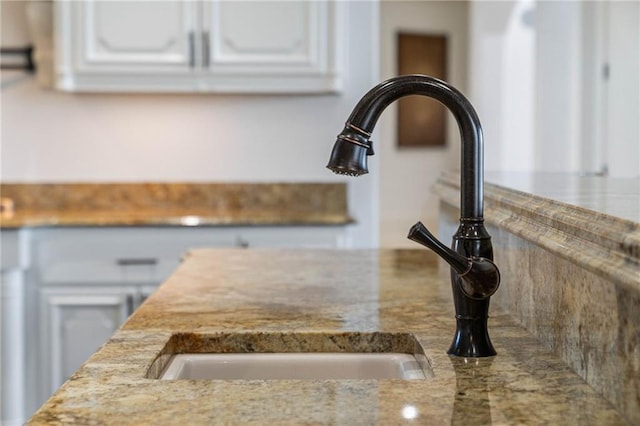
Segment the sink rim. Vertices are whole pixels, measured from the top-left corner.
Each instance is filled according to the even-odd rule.
[[[431,362],[423,347],[412,333],[404,332],[389,332],[325,331],[321,332],[295,331],[272,332],[254,331],[242,331],[238,332],[220,332],[210,333],[184,332],[172,333],[144,374],[144,378],[158,380],[175,354],[256,353],[401,353],[414,356],[426,378],[434,378]]]

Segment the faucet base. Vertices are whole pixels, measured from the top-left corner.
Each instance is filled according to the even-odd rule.
[[[457,318],[457,327],[452,344],[447,353],[450,355],[461,357],[486,357],[495,356],[496,352],[489,337],[487,329],[487,318],[475,318],[471,319],[463,318]]]

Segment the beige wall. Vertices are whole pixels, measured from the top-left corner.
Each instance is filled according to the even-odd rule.
[[[453,116],[448,117],[448,140],[445,148],[408,148],[398,149],[396,145],[396,107],[392,104],[382,116],[375,141],[380,163],[380,244],[385,247],[416,247],[416,244],[406,239],[409,227],[419,220],[435,233],[438,216],[438,198],[431,193],[431,187],[442,171],[458,167],[460,146],[459,132]],[[429,34],[443,34],[448,36],[448,81],[465,93],[467,85],[467,51],[468,1],[382,1],[381,6],[381,77],[385,79],[396,75],[396,32],[401,31]]]

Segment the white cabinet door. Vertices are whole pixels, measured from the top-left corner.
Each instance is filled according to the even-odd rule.
[[[177,0],[147,1],[135,0],[87,0],[56,2],[58,87],[69,90],[123,90],[132,89],[146,91],[161,90],[170,86],[190,88],[194,80],[189,76],[193,71],[197,61],[196,48],[197,14],[198,5],[195,1]]]
[[[17,268],[0,270],[0,425],[22,425],[26,419],[25,412],[25,389],[26,385],[25,364],[25,340],[23,274],[21,270]]]
[[[50,287],[41,290],[41,352],[44,384],[43,389],[47,394],[43,396],[43,400],[54,391],[77,369],[108,339],[133,311],[136,295],[136,288],[110,287],[97,288],[93,287]]]
[[[339,22],[342,5],[336,2],[322,0],[314,1],[242,1],[206,0],[204,4],[203,63],[206,70],[206,83],[209,88],[236,91],[279,92],[338,91],[341,87],[340,74],[341,58],[340,47],[341,35]]]

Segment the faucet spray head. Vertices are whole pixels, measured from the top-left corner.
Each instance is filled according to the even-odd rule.
[[[327,167],[335,173],[350,176],[359,176],[368,173],[367,160],[367,156],[374,154],[373,150],[372,143],[369,139],[370,133],[356,127],[347,122],[342,132],[338,135],[331,154]]]

